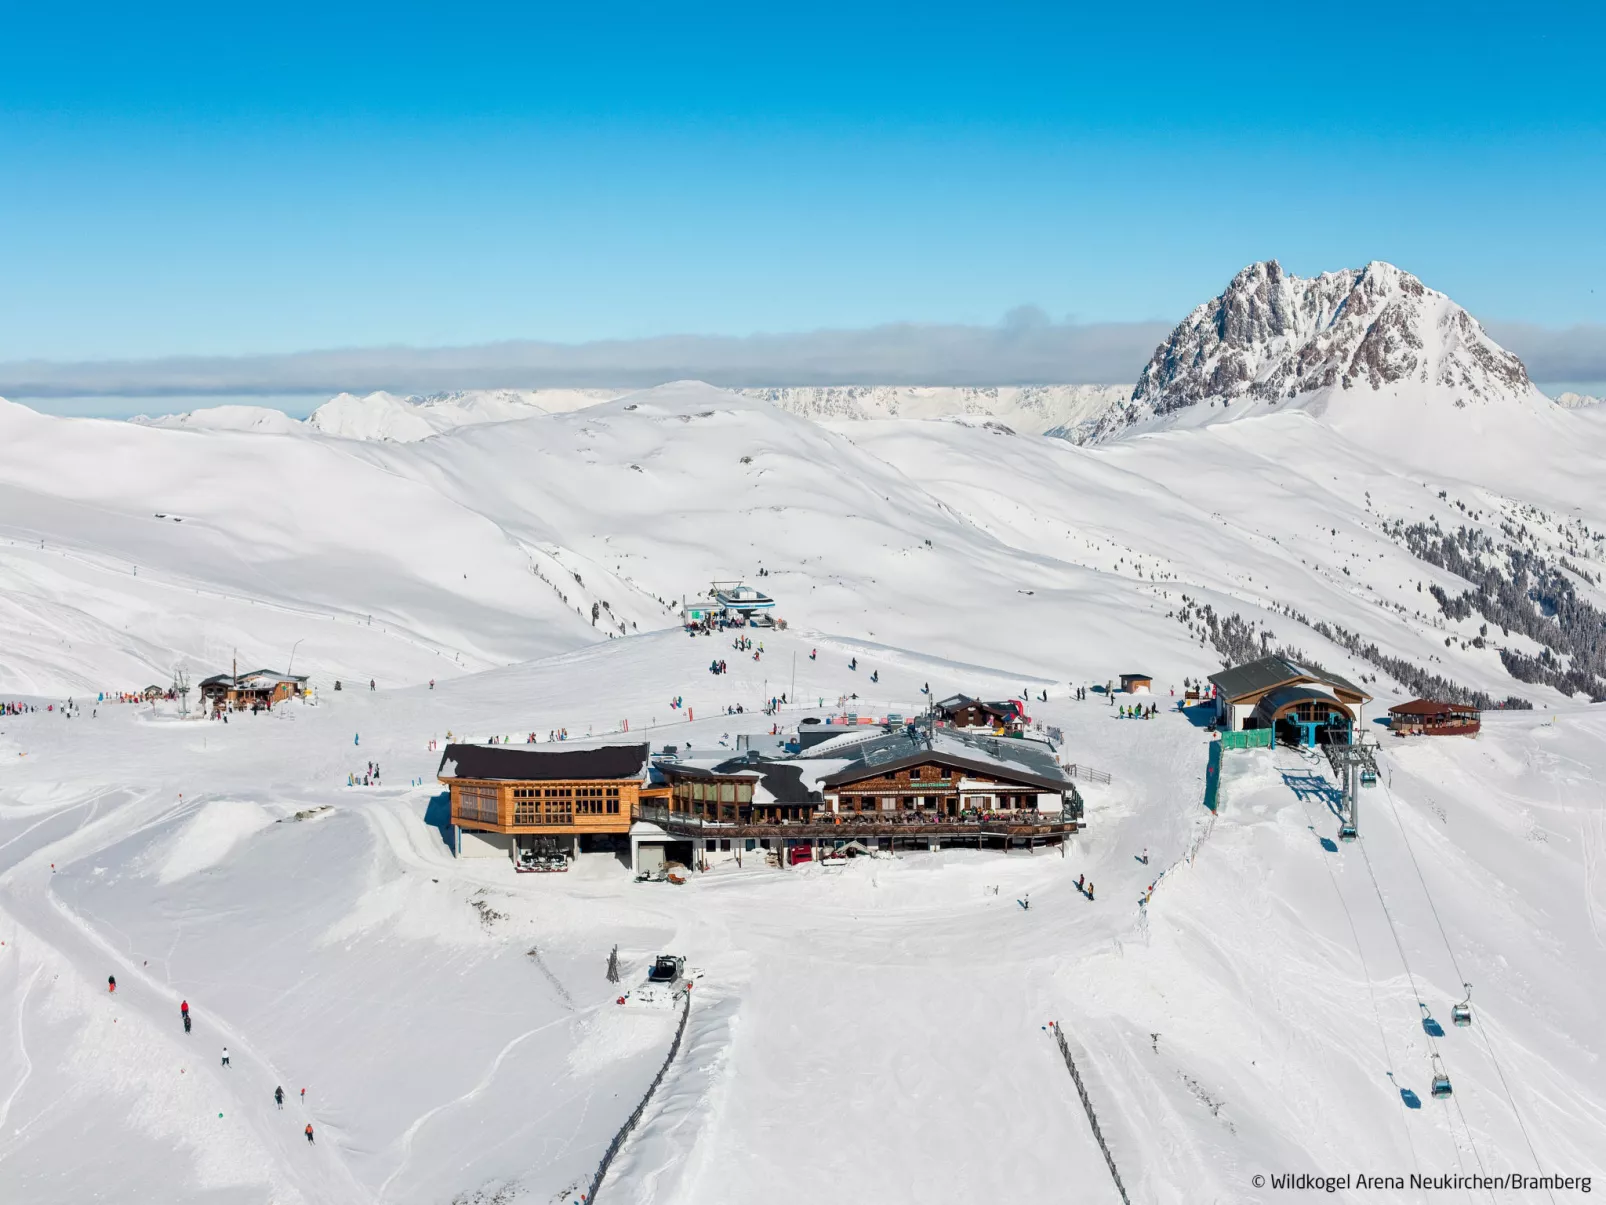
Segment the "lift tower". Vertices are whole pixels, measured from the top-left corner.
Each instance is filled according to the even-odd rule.
[[[1375,776],[1377,772],[1375,757],[1376,746],[1357,742],[1349,744],[1328,744],[1323,748],[1335,774],[1343,784],[1340,839],[1353,840],[1358,837],[1358,802],[1362,770],[1368,770]]]

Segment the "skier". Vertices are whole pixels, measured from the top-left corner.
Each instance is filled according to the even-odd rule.
[[[856,671],[857,667],[856,657],[850,659],[850,670]]]
[[[228,1049],[225,1045],[222,1050],[221,1063],[222,1067],[226,1068],[231,1067]]]
[[[434,688],[435,683],[434,679],[429,679],[429,689],[432,691]]]
[[[354,735],[354,746],[360,746],[360,733]]]
[[[284,1097],[282,1086],[277,1086],[274,1093],[274,1099],[279,1110],[282,1110]]]
[[[190,1010],[186,998],[186,1000],[181,1001],[181,1015],[184,1019],[188,1019]]]
[[[878,669],[872,672],[870,680],[873,682],[878,682],[879,680]]]
[[[116,989],[116,983],[115,976],[108,976],[108,993],[115,993]]]
[[[183,1016],[183,1021],[184,1029],[187,1034],[191,1032],[191,1027],[192,1023],[189,1014],[186,1012]]]
[[[376,689],[375,682],[372,678],[370,681],[370,690],[372,691]]]
[[[304,1132],[309,1145],[315,1144],[313,1126],[309,1121]]]
[[[809,658],[812,662],[817,659],[817,649],[811,648]]]
[[[1090,902],[1094,899],[1094,886],[1090,880],[1087,885],[1087,897]]]

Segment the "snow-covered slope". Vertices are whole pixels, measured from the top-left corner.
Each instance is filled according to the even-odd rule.
[[[1108,438],[1134,426],[1195,425],[1287,405],[1371,420],[1386,417],[1399,398],[1449,420],[1451,411],[1472,408],[1496,416],[1544,409],[1552,404],[1533,386],[1519,358],[1495,343],[1463,308],[1395,266],[1377,260],[1361,268],[1303,278],[1287,274],[1274,259],[1245,267],[1220,296],[1196,308],[1157,349],[1142,372],[1128,404],[1111,410],[1100,423],[1098,437]]]
[[[601,1198],[665,1205],[883,1201],[1115,1199],[1047,1022],[1063,1024],[1132,1199],[1169,1204],[1277,1200],[1252,1177],[1287,1170],[1596,1172],[1606,1096],[1599,1029],[1606,728],[1600,708],[1555,686],[1570,654],[1538,640],[1606,605],[1606,412],[1513,406],[1490,442],[1470,404],[1430,443],[1412,437],[1411,397],[1378,389],[1368,424],[1305,405],[1078,447],[994,421],[807,420],[762,400],[685,382],[557,413],[460,426],[411,442],[56,419],[0,403],[0,700],[34,693],[42,708],[0,726],[0,1199],[415,1205],[573,1201],[668,1052],[669,1026],[618,1007],[602,968],[616,945],[631,981],[654,953],[683,953],[704,969],[681,1051],[605,1183]],[[727,864],[684,885],[636,884],[610,854],[586,854],[569,874],[517,876],[498,860],[454,860],[446,844],[433,741],[617,734],[716,751],[825,710],[914,713],[929,691],[1032,696],[1033,717],[1064,730],[1063,758],[1114,776],[1082,784],[1089,826],[1060,856],[959,851],[786,871]],[[1167,709],[1172,686],[1220,667],[1223,644],[1289,646],[1367,686],[1370,722],[1421,673],[1539,709],[1489,712],[1481,737],[1386,743],[1359,844],[1338,846],[1323,765],[1293,750],[1228,754],[1216,813],[1202,808],[1210,738],[1197,714],[1130,722],[1070,689],[1141,669]],[[320,698],[224,723],[180,721],[173,707],[92,703],[96,694],[220,669],[239,660],[312,674]],[[680,632],[670,602],[760,569],[789,628],[762,633],[763,655]],[[1521,562],[1535,593],[1501,601],[1461,574]],[[1473,982],[1476,1025],[1431,1037],[1418,1001],[1440,1020]],[[1347,1202],[1418,1201],[1421,1194],[1389,1188],[1333,1193]],[[1427,1096],[1435,1052],[1456,1082],[1449,1102]],[[70,692],[85,706],[71,718],[41,706]],[[347,787],[377,761],[385,787]]]

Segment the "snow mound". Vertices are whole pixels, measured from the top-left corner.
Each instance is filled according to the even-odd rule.
[[[249,801],[219,800],[207,804],[185,825],[157,873],[158,882],[170,884],[219,864],[240,844],[256,832],[274,823],[276,818],[261,805]]]

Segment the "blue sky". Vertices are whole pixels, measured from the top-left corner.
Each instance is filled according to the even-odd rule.
[[[1175,320],[1250,261],[1274,256],[1300,274],[1390,258],[1485,318],[1557,326],[1606,323],[1606,94],[1599,81],[1606,23],[1599,6],[1233,5],[1129,5],[1083,12],[1071,5],[339,5],[15,5],[6,0],[0,62],[0,360],[242,354],[370,345],[438,345],[855,328],[896,321],[990,324],[1023,303],[1078,322]]]

